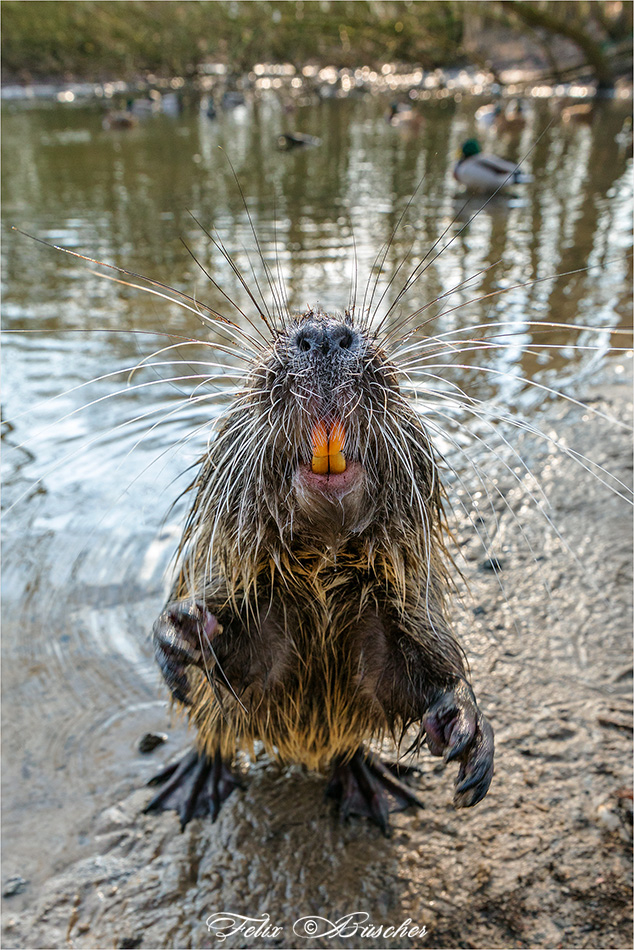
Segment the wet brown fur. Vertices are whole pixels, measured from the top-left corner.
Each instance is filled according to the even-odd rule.
[[[437,462],[422,421],[400,394],[395,370],[373,339],[347,315],[341,319],[308,312],[283,329],[247,378],[245,390],[222,419],[193,486],[195,497],[179,550],[181,567],[170,601],[203,603],[223,628],[213,639],[214,662],[208,671],[190,673],[193,701],[188,713],[197,730],[199,749],[212,756],[218,749],[229,759],[239,747],[252,751],[254,739],[283,761],[323,770],[337,756],[351,756],[364,740],[389,736],[398,740],[438,695],[465,673],[464,653],[452,634],[446,613],[452,570]],[[340,530],[331,532],[327,521],[312,523],[293,499],[293,473],[298,463],[310,461],[310,425],[316,414],[335,414],[346,421],[346,458],[361,460],[365,470],[366,502]],[[346,359],[343,381],[322,380],[325,371],[298,372],[293,340],[304,325],[352,328],[359,346]]]

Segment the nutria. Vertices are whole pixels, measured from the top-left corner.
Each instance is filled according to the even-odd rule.
[[[220,420],[192,487],[195,496],[178,552],[180,567],[169,601],[153,628],[156,659],[176,703],[185,707],[197,731],[196,750],[154,779],[163,786],[145,809],[176,808],[183,827],[192,816],[217,815],[221,804],[239,783],[230,766],[237,749],[252,750],[255,739],[281,760],[332,773],[327,792],[339,800],[342,815],[365,814],[386,830],[389,808],[422,804],[413,791],[363,745],[370,739],[402,739],[409,727],[416,727],[415,749],[425,740],[432,754],[460,762],[454,800],[457,806],[473,806],[485,796],[493,774],[493,733],[468,684],[464,654],[451,629],[448,607],[455,579],[437,458],[422,420],[399,391],[398,372],[365,320],[310,311],[270,328],[270,342],[258,348],[243,391]]]

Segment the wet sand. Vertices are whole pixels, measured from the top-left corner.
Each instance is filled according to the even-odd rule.
[[[493,539],[487,553],[468,524],[458,533],[470,592],[458,613],[458,627],[471,661],[476,693],[497,734],[496,774],[488,797],[472,811],[456,811],[451,804],[454,770],[423,753],[414,783],[427,804],[425,811],[394,814],[390,839],[360,818],[342,826],[323,796],[326,779],[259,759],[249,770],[247,791],[233,794],[215,825],[194,819],[181,835],[176,815],[144,816],[139,813],[151,794],[141,782],[175,751],[174,743],[156,749],[138,782],[107,789],[108,808],[79,822],[87,855],[54,875],[42,886],[32,882],[20,896],[3,898],[3,947],[228,947],[631,947],[631,589],[631,508],[553,444],[524,435],[516,442],[549,500],[548,516],[569,547],[565,551],[524,489],[536,490],[528,475],[513,476],[514,457],[500,458],[493,512],[485,528]],[[536,416],[543,431],[593,458],[624,483],[632,482],[631,435],[582,407],[558,401]],[[367,914],[374,925],[427,928],[423,936],[319,936],[297,935],[298,919],[313,914],[332,922],[352,913]],[[631,423],[631,381],[607,368],[601,385],[573,394],[595,409]],[[213,935],[205,921],[221,911],[269,920],[276,936]],[[491,554],[501,558],[501,579],[482,565]]]

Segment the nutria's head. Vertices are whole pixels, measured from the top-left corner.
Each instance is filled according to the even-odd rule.
[[[254,404],[260,418],[268,424],[267,436],[272,449],[270,477],[282,487],[295,534],[308,532],[326,537],[359,532],[371,521],[387,444],[384,439],[386,413],[395,411],[399,396],[396,374],[365,332],[356,327],[350,316],[331,316],[321,312],[309,312],[294,320],[277,339],[270,355],[253,375]]]
[[[356,537],[372,559],[378,551],[415,547],[418,555],[409,557],[412,564],[426,558],[422,551],[439,521],[440,493],[433,452],[420,418],[400,394],[397,372],[371,334],[348,314],[339,316],[310,311],[293,319],[280,331],[249,374],[245,391],[224,417],[196,484],[198,496],[190,518],[188,544],[194,539],[216,560],[221,547],[223,560],[249,561],[266,559],[276,562],[297,550],[329,553]]]

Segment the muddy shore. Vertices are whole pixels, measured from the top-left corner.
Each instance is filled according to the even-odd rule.
[[[487,529],[493,540],[487,553],[469,525],[458,534],[470,591],[458,613],[459,631],[470,658],[477,695],[497,733],[496,775],[488,797],[472,811],[456,811],[451,804],[454,770],[423,754],[414,783],[427,803],[426,811],[393,815],[391,839],[361,819],[341,826],[323,796],[326,779],[259,759],[249,770],[247,791],[231,796],[215,825],[194,819],[181,835],[176,815],[144,816],[139,813],[151,793],[143,787],[113,788],[110,806],[88,823],[89,856],[59,872],[41,888],[30,887],[24,908],[14,912],[11,896],[3,899],[3,946],[7,948],[258,947],[567,947],[631,947],[631,589],[631,508],[568,455],[526,435],[515,443],[536,474],[549,504],[548,517],[566,542],[563,547],[526,491],[530,476],[514,477],[511,457],[496,470],[498,491]],[[623,482],[631,484],[631,433],[608,423],[592,409],[631,424],[631,381],[610,369],[601,385],[576,394],[588,407],[557,401],[534,417],[548,436],[589,456]],[[328,925],[317,921],[317,936],[308,937],[297,920],[312,915],[332,921],[364,911],[373,925],[427,929],[415,936],[321,936]],[[269,920],[275,936],[213,935],[205,922],[221,911]],[[484,560],[498,556],[502,570],[499,579]],[[164,746],[152,754],[156,770],[168,756]]]

